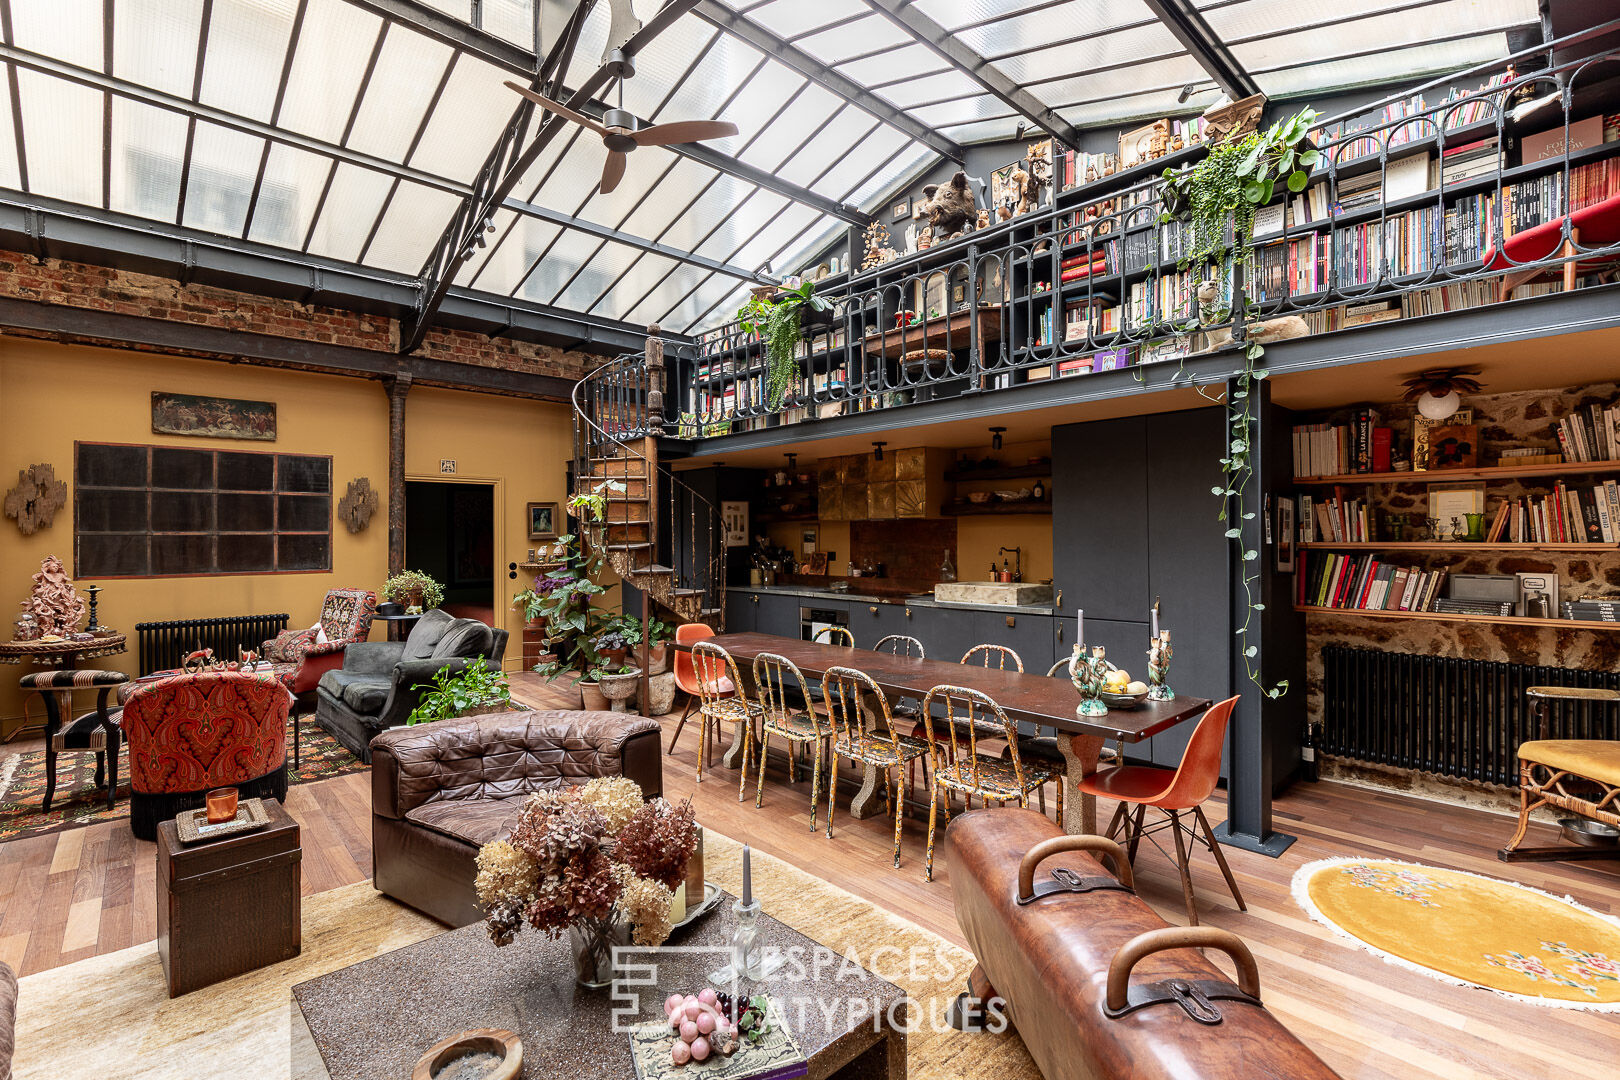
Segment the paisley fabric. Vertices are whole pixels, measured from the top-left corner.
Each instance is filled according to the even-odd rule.
[[[127,744],[133,790],[152,794],[196,791],[245,782],[276,770],[285,762],[287,717],[292,698],[282,681],[273,674],[216,671],[180,675],[136,686],[125,702],[122,727]]]

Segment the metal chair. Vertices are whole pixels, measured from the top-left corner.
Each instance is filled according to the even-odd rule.
[[[894,867],[900,867],[902,815],[905,801],[899,793],[898,775],[891,776],[891,770],[904,769],[910,761],[928,754],[927,745],[913,737],[902,735],[895,730],[885,694],[866,673],[848,667],[831,667],[823,676],[825,698],[836,734],[831,744],[833,753],[826,835],[832,837],[837,781],[837,758],[842,757],[882,771],[887,796],[893,809],[895,825]],[[882,730],[867,732],[861,698],[867,695],[876,702],[882,721]]]
[[[1063,769],[1038,762],[1025,762],[1018,750],[1017,725],[993,698],[978,690],[942,684],[931,689],[923,700],[922,712],[929,753],[934,762],[934,777],[931,783],[926,878],[932,882],[934,841],[941,791],[945,797],[945,819],[949,822],[951,792],[961,792],[966,810],[976,794],[984,806],[993,801],[1000,805],[1016,800],[1020,807],[1027,807],[1029,795],[1042,790],[1047,781],[1058,780],[1058,820],[1063,820]],[[978,753],[978,739],[986,732],[1006,740],[1011,755],[1007,760]],[[940,730],[945,739],[936,734],[933,712],[937,703],[942,711]]]
[[[1054,765],[1060,770],[1066,771],[1066,762],[1059,747],[1058,739],[1062,737],[1056,728],[1038,727],[1038,734],[1026,735],[1020,733],[1017,744],[1019,752],[1025,760],[1036,760]],[[1066,658],[1055,662],[1046,673],[1048,677],[1068,677],[1071,660]],[[1123,764],[1123,740],[1116,742],[1111,750],[1105,751],[1110,764]],[[1003,750],[1002,757],[1004,761],[1010,759],[1011,746]],[[1040,795],[1040,810],[1045,813],[1044,788]]]
[[[855,648],[855,641],[852,633],[847,627],[837,626],[825,626],[814,634],[812,641],[817,644],[825,644],[851,648]]]
[[[1009,647],[995,644],[979,644],[969,649],[962,658],[961,664],[975,664],[988,668],[1007,670],[1009,662],[1018,673],[1023,673],[1024,669],[1021,659],[1015,651]]]
[[[699,713],[701,732],[698,759],[697,782],[702,783],[705,759],[712,765],[714,734],[724,723],[741,723],[746,746],[748,728],[761,716],[760,707],[746,698],[740,673],[732,656],[724,649],[708,640],[700,640],[694,643],[690,652],[694,677],[699,693]]]
[[[96,757],[95,785],[99,789],[105,784],[109,811],[114,807],[118,785],[118,757],[123,738],[119,722],[122,709],[108,709],[108,698],[114,688],[129,681],[127,675],[116,671],[87,669],[34,671],[21,677],[19,685],[23,689],[40,691],[45,705],[46,785],[42,810],[49,812],[55,791],[57,754],[64,752],[94,753]],[[68,723],[61,713],[73,689],[98,689],[97,708]]]
[[[792,684],[797,684],[798,700],[802,702],[807,685],[802,673],[793,661],[779,654],[761,653],[754,659],[753,672],[758,706],[761,714],[756,789],[756,808],[761,807],[769,740],[773,733],[787,740],[790,782],[797,783],[795,750],[808,746],[814,754],[812,780],[810,829],[815,831],[824,751],[834,737],[833,722],[812,709],[799,708],[791,694]],[[745,798],[753,725],[744,728],[743,770],[739,793],[739,803]]]
[[[1157,847],[1152,835],[1167,827],[1172,830],[1176,846],[1175,861],[1179,870],[1190,924],[1199,924],[1189,869],[1187,837],[1210,848],[1240,911],[1247,910],[1234,877],[1200,807],[1210,796],[1219,778],[1220,765],[1226,730],[1238,696],[1213,705],[1198,722],[1177,769],[1128,765],[1102,770],[1080,781],[1079,791],[1120,801],[1106,834],[1111,840],[1123,824],[1130,859],[1133,863],[1139,841],[1145,836]],[[1166,820],[1144,829],[1145,810],[1151,806],[1165,812]],[[1182,823],[1181,814],[1190,812],[1198,828]]]
[[[878,652],[888,652],[894,655],[926,659],[923,645],[917,638],[906,635],[892,634],[879,639],[871,651]]]
[[[907,635],[891,634],[880,639],[871,649],[875,652],[887,652],[892,655],[926,659],[924,647],[919,639]],[[913,723],[911,735],[920,738],[920,718],[919,705],[913,698],[895,702],[891,710],[893,718]],[[908,790],[914,789],[917,766],[921,764],[924,782],[928,781],[926,758],[914,759],[908,769]]]

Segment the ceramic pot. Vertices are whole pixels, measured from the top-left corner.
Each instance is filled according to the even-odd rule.
[[[638,669],[627,673],[602,676],[599,683],[600,692],[610,703],[611,710],[615,712],[629,712],[631,701],[635,698],[639,685],[641,673]]]
[[[599,682],[591,681],[582,681],[578,684],[582,697],[582,706],[585,711],[609,711],[609,700],[603,695]]]
[[[628,653],[628,648],[618,648],[600,650],[600,655],[611,668],[623,667]]]
[[[660,716],[672,712],[677,689],[674,672],[665,672],[651,677],[648,688],[648,699],[643,710],[643,715]]]
[[[548,619],[544,616],[538,616],[536,617],[527,619],[525,625],[526,630],[542,633],[546,631],[548,624]]]
[[[667,654],[667,643],[662,643],[649,647],[644,643],[637,648],[638,661],[644,669],[653,675],[657,675],[667,670],[668,663]]]

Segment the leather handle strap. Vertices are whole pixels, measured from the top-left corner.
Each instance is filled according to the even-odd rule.
[[[1116,1012],[1125,1008],[1128,1000],[1129,980],[1133,968],[1141,959],[1158,952],[1182,948],[1216,948],[1229,955],[1237,966],[1239,990],[1257,1000],[1260,993],[1258,967],[1247,945],[1231,932],[1214,927],[1190,926],[1186,927],[1168,927],[1146,932],[1135,937],[1122,946],[1111,963],[1107,980],[1106,1005],[1109,1011]]]
[[[1040,863],[1053,855],[1076,850],[1092,852],[1108,857],[1112,862],[1115,875],[1127,889],[1134,889],[1134,873],[1124,850],[1118,843],[1101,836],[1083,834],[1054,837],[1036,844],[1022,858],[1019,869],[1018,884],[1018,896],[1031,896],[1034,890],[1034,875]]]

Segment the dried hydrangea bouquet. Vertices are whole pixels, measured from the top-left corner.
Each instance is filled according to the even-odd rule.
[[[478,853],[476,886],[490,936],[497,947],[509,944],[525,922],[553,939],[568,932],[580,985],[595,988],[612,983],[612,946],[625,943],[627,923],[637,946],[662,944],[670,932],[670,907],[675,889],[682,887],[688,864],[700,837],[689,800],[676,808],[660,797],[644,802],[639,785],[625,777],[597,778],[581,786],[531,795],[509,838],[485,844]]]

